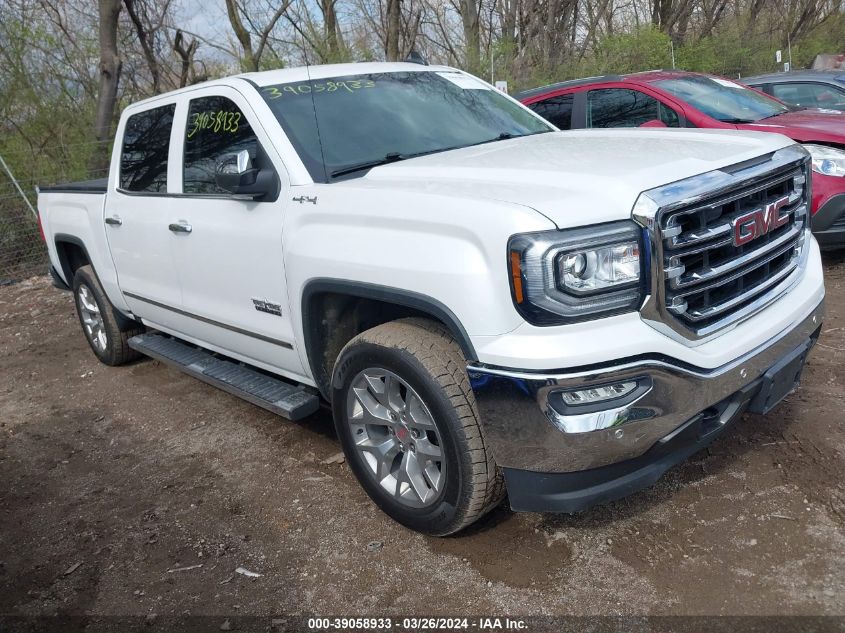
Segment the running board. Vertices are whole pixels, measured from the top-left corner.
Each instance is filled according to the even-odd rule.
[[[161,334],[146,333],[132,337],[127,341],[130,347],[148,356],[177,368],[191,376],[212,385],[290,420],[299,420],[316,412],[319,407],[319,397],[304,388],[267,375],[256,370],[232,361],[221,358],[207,351]]]

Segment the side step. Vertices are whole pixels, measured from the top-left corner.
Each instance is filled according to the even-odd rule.
[[[207,351],[161,334],[144,333],[129,339],[128,344],[131,348],[160,361],[171,365],[200,380],[291,420],[299,420],[316,412],[319,407],[319,397],[306,391],[304,387],[294,385],[232,361],[220,358]]]

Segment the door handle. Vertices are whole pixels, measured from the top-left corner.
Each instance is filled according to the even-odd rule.
[[[105,218],[105,224],[112,226],[120,226],[122,225],[122,221],[119,216],[111,216],[113,217],[109,217]]]
[[[192,233],[192,226],[184,221],[180,221],[178,222],[169,224],[169,231],[176,233]]]

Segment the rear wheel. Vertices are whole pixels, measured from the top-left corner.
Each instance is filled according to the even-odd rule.
[[[118,314],[109,301],[90,265],[86,265],[78,269],[74,274],[73,289],[76,307],[82,329],[91,349],[100,361],[111,366],[121,365],[139,357],[140,353],[128,347],[128,339],[144,331],[143,326]]]
[[[351,468],[369,496],[392,518],[414,530],[435,535],[446,535],[466,527],[498,504],[504,493],[502,477],[484,441],[461,350],[443,326],[423,319],[405,319],[373,328],[352,339],[342,351],[335,365],[332,400],[336,428]]]

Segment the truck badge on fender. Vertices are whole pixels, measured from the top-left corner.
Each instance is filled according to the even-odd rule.
[[[780,216],[780,211],[789,204],[789,197],[785,196],[775,201],[767,204],[763,208],[758,209],[740,216],[733,220],[732,224],[734,245],[741,246],[750,242],[788,223],[790,213]]]
[[[281,304],[274,303],[261,299],[252,298],[252,301],[256,310],[262,312],[277,316],[281,316],[282,314]]]

